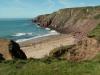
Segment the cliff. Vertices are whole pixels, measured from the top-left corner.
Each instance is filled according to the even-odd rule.
[[[97,40],[96,40],[92,38],[88,38],[86,37],[84,38],[76,44],[75,45],[63,46],[62,46],[58,48],[56,48],[50,52],[50,57],[55,57],[60,59],[64,59],[72,61],[78,61],[91,60],[95,58],[96,56],[100,55],[100,45]]]
[[[81,33],[86,34],[95,28],[100,22],[100,6],[95,6],[97,7],[85,7],[73,8],[69,8],[61,9],[58,11],[50,14],[42,15],[39,16],[34,19],[33,18],[33,22],[34,22],[43,27],[48,27],[52,29],[54,29],[59,32],[64,33]]]
[[[18,44],[15,42],[11,40],[4,39],[0,39],[0,60],[8,60],[17,59],[15,58],[20,59],[26,59],[27,58],[23,51],[21,50],[19,44]]]

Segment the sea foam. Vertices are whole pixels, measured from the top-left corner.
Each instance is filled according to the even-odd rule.
[[[48,36],[53,35],[58,35],[59,33],[54,30],[51,30],[48,34],[40,35],[30,38],[26,39],[19,39],[15,41],[18,42],[24,42],[30,40],[39,38]]]
[[[30,33],[16,33],[13,35],[11,36],[21,36],[28,35],[32,35],[31,31]]]

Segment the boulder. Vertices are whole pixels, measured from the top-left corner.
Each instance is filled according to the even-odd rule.
[[[26,56],[20,48],[19,44],[18,44],[15,42],[11,40],[4,39],[0,39],[0,60],[6,60],[19,59],[26,59],[27,57]]]

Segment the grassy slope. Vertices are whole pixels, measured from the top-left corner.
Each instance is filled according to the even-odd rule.
[[[100,75],[100,61],[87,61],[78,63],[77,61],[76,63],[74,62],[75,63],[64,61],[66,60],[57,60],[53,59],[50,63],[50,60],[48,63],[48,61],[32,60],[23,60],[11,61],[7,61],[0,63],[0,75]]]

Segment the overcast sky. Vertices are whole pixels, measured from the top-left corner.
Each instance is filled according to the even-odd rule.
[[[87,6],[93,6],[100,5],[100,0],[0,0],[0,18],[32,18],[36,16],[41,14],[50,13],[62,8],[78,7]]]

